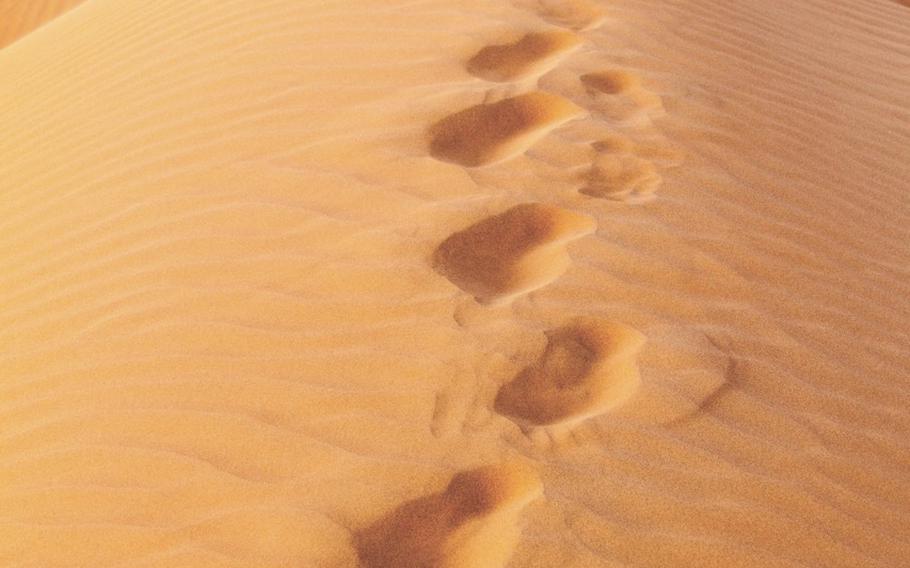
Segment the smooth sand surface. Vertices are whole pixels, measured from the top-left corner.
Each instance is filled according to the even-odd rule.
[[[897,567],[910,559],[910,11],[895,0],[154,0],[86,0],[78,2],[0,2],[0,151],[0,567],[511,567]]]

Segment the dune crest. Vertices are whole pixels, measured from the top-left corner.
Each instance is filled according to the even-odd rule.
[[[442,119],[430,128],[430,150],[432,155],[438,159],[469,167],[492,165],[522,153],[553,129],[582,114],[582,110],[566,99],[543,92],[533,92],[493,103],[477,105],[463,110]]]
[[[568,242],[594,232],[596,224],[588,217],[553,206],[536,203],[528,203],[516,206],[502,213],[486,219],[450,236],[436,250],[434,261],[437,271],[482,303],[495,303],[504,302],[548,284],[565,272],[570,262],[565,247]]]
[[[547,333],[548,345],[539,360],[501,388],[495,403],[495,409],[522,425],[542,426],[575,423],[610,410],[626,402],[635,391],[640,381],[635,359],[645,342],[645,336],[627,325],[588,318],[580,318],[567,326]]]
[[[557,63],[559,59],[577,48],[581,42],[578,36],[570,32],[557,30],[527,33],[515,42],[485,47],[472,57],[467,66],[469,72],[483,79],[500,82],[515,80],[544,73]]]
[[[355,543],[365,568],[501,568],[507,563],[520,533],[518,519],[521,512],[527,505],[542,495],[543,488],[537,474],[527,466],[516,463],[482,467],[456,474],[443,492],[406,503],[355,537]]]

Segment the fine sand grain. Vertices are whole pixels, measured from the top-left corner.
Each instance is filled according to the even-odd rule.
[[[910,556],[910,9],[893,0],[165,0],[0,1],[0,566],[37,568],[268,567],[548,568],[730,566],[896,568]]]

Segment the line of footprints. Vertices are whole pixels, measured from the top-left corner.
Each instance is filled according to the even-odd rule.
[[[362,563],[369,568],[500,568],[508,562],[519,536],[520,511],[544,492],[537,472],[522,462],[510,462],[457,473],[443,492],[406,503],[354,537]],[[500,389],[493,408],[525,429],[540,427],[568,427],[621,405],[633,395],[640,382],[636,359],[646,337],[622,323],[579,317],[563,327],[547,332],[547,344],[540,358]],[[481,221],[450,236],[438,246],[433,259],[434,269],[483,305],[503,304],[553,282],[567,270],[570,260],[565,246],[596,231],[592,218],[544,203],[524,203]],[[564,97],[536,90],[495,102],[476,105],[445,117],[429,128],[429,149],[432,157],[468,168],[486,167],[522,154],[557,127],[587,113]],[[599,26],[604,19],[600,8],[583,0],[532,0],[540,17],[561,28],[528,33],[511,43],[484,47],[468,61],[467,71],[491,82],[510,82],[543,76],[583,42],[577,33]],[[637,202],[651,195],[662,180],[650,158],[660,158],[662,150],[613,135],[590,144],[598,156],[583,177],[580,193],[594,197]],[[620,97],[640,109],[661,105],[660,98],[644,89],[634,74],[618,70],[604,70],[580,76],[580,88],[593,97]]]

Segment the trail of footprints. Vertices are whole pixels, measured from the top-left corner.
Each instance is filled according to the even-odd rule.
[[[362,563],[369,568],[492,568],[505,566],[518,539],[520,511],[544,492],[535,470],[521,463],[507,463],[457,473],[443,492],[408,502],[357,535],[355,541]],[[619,322],[579,317],[547,333],[547,345],[538,360],[501,387],[493,403],[494,410],[526,430],[537,428],[568,427],[622,405],[635,393],[640,379],[635,357],[646,341],[643,334]],[[443,240],[433,255],[433,268],[482,305],[504,304],[555,281],[570,267],[567,245],[596,231],[594,219],[550,204],[524,202],[473,224]],[[521,155],[558,126],[592,112],[558,95],[535,90],[499,101],[472,106],[445,117],[429,128],[429,152],[434,158],[469,168],[486,167]],[[527,0],[526,4],[548,22],[564,29],[529,32],[511,42],[484,47],[467,62],[467,71],[480,78],[496,83],[532,80],[545,74],[581,45],[582,40],[576,33],[596,27],[605,19],[600,7],[585,0]],[[672,163],[677,157],[657,144],[638,143],[618,135],[605,137],[589,144],[595,157],[578,190],[586,196],[632,202],[649,199],[662,181],[655,162]],[[608,68],[579,76],[580,87],[592,97],[622,97],[643,109],[660,104],[660,99],[642,87],[636,74]]]

